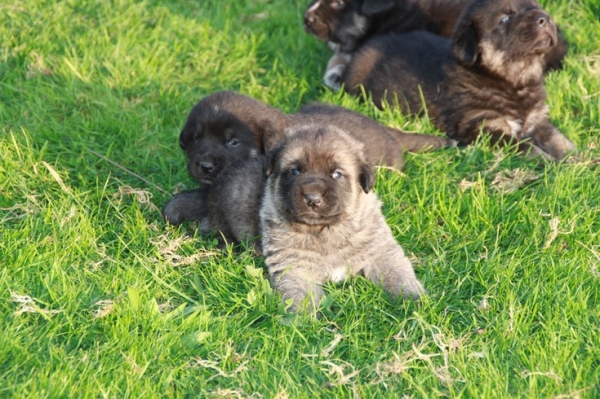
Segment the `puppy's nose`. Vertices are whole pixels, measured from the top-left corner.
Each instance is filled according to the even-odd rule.
[[[214,166],[212,163],[208,162],[200,162],[196,164],[206,173],[209,173],[213,171],[214,170]]]
[[[322,202],[323,197],[321,193],[317,192],[311,192],[307,193],[304,193],[304,200],[307,205],[313,207],[319,207],[322,205],[323,201]]]
[[[538,18],[537,22],[540,27],[542,27],[546,25],[547,21],[546,17],[542,17]]]
[[[549,15],[543,12],[538,12],[533,15],[533,19],[537,24],[540,28],[545,27],[548,23],[549,17],[550,19]]]

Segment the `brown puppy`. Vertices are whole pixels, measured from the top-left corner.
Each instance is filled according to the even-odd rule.
[[[402,35],[390,35],[374,37],[357,52],[346,70],[344,81],[348,90],[356,94],[361,93],[357,85],[362,84],[378,105],[385,99],[392,104],[397,100],[404,113],[421,111],[423,96],[429,114],[440,129],[461,144],[470,144],[482,131],[490,135],[493,143],[518,143],[521,151],[551,159],[559,160],[575,149],[574,145],[549,122],[543,74],[544,57],[557,43],[556,25],[535,0],[474,0],[464,13],[450,42],[427,32],[413,32]]]
[[[234,162],[264,154],[280,140],[286,128],[307,123],[333,124],[343,129],[365,144],[368,160],[375,164],[384,164],[400,169],[404,163],[404,151],[415,151],[440,148],[452,144],[448,139],[429,135],[410,134],[396,129],[386,127],[362,115],[344,108],[326,104],[314,104],[303,107],[296,114],[288,115],[259,101],[235,92],[224,91],[209,95],[196,104],[190,113],[181,133],[179,142],[188,159],[188,170],[193,178],[204,184],[211,184],[219,174]],[[194,203],[205,203],[207,193],[204,189],[183,192],[177,195],[164,206],[163,215],[172,224],[177,225],[186,220],[200,220],[203,216],[203,211],[196,209]]]
[[[461,14],[470,2],[470,0],[312,0],[304,14],[304,26],[307,31],[328,44],[335,52],[328,64],[323,78],[325,85],[335,90],[340,88],[343,72],[353,53],[370,37],[389,33],[404,33],[417,30],[428,31],[443,37],[450,37]],[[546,56],[546,70],[559,69],[567,52],[567,43],[559,32],[558,44]]]
[[[400,245],[395,240],[380,209],[381,203],[372,190],[376,174],[363,153],[363,145],[336,127],[310,125],[297,128],[288,135],[273,152],[267,165],[267,177],[260,213],[260,224],[262,236],[262,247],[272,284],[282,295],[283,300],[292,302],[290,310],[295,311],[305,306],[312,310],[316,308],[323,293],[321,285],[327,281],[343,281],[350,275],[360,274],[380,285],[393,297],[418,298],[424,291]]]

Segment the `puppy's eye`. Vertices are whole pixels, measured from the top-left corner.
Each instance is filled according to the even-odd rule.
[[[339,179],[343,176],[341,172],[336,170],[332,173],[332,177],[335,179]]]
[[[499,23],[500,24],[504,24],[508,22],[511,18],[511,16],[509,15],[504,15],[504,16],[500,18]]]
[[[239,145],[239,141],[238,140],[234,138],[235,139],[231,139],[225,143],[226,147],[230,148],[234,148],[238,146]]]
[[[298,168],[294,168],[290,170],[290,174],[293,176],[296,176],[300,174],[300,170]]]

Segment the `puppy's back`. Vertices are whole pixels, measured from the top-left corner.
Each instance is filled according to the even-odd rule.
[[[365,145],[364,150],[368,161],[375,165],[387,165],[401,169],[404,162],[404,152],[409,151],[413,152],[437,149],[445,147],[451,143],[446,139],[430,135],[409,133],[383,125],[370,118],[348,109],[328,104],[321,104],[315,103],[302,107],[294,116],[304,121],[306,115],[310,118],[310,122],[322,125],[331,124],[343,130]]]
[[[346,69],[343,79],[346,91],[359,96],[362,92],[361,84],[366,93],[371,95],[374,103],[381,108],[385,102],[393,105],[398,104],[404,113],[417,113],[421,111],[423,102],[422,94],[426,99],[436,97],[438,85],[443,81],[442,65],[449,53],[450,44],[448,40],[427,32],[418,31],[404,34],[392,34],[373,37],[362,46],[353,57]],[[435,110],[428,109],[429,114],[435,114]]]
[[[325,125],[330,124],[335,126],[346,132],[356,139],[365,144],[365,154],[368,160],[373,164],[386,164],[397,168],[401,168],[404,162],[403,149],[397,139],[388,132],[386,127],[367,117],[347,109],[331,105],[323,104],[311,104],[301,108],[295,116],[299,123],[303,123],[307,116],[311,122],[320,125]]]

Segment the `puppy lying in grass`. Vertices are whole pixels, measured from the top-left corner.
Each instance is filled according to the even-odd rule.
[[[374,171],[363,152],[365,146],[336,127],[309,125],[294,129],[280,144],[270,157],[267,166],[267,179],[260,210],[260,224],[262,236],[262,247],[272,284],[280,292],[284,301],[291,301],[290,310],[295,311],[301,308],[316,309],[323,292],[321,285],[327,281],[342,281],[351,275],[361,275],[381,286],[391,296],[417,299],[424,291],[400,245],[396,242],[381,212],[381,203],[372,190],[375,180]]]
[[[532,156],[540,156],[550,160],[560,160],[575,149],[574,144],[549,122],[543,71],[546,57],[556,46],[558,40],[556,24],[535,0],[474,0],[463,14],[450,41],[426,32],[413,32],[400,35],[394,34],[372,37],[353,57],[345,72],[344,83],[349,92],[359,95],[362,91],[361,85],[371,94],[374,102],[380,105],[385,100],[391,104],[397,103],[405,113],[421,111],[424,98],[428,114],[442,131],[463,145],[473,142],[481,132],[489,135],[493,144],[518,144],[519,150]]]
[[[368,39],[373,36],[391,33],[404,33],[412,31],[427,31],[446,38],[451,37],[457,21],[471,0],[312,0],[304,13],[304,29],[317,38],[327,43],[334,53],[328,63],[323,80],[325,85],[335,90],[340,89],[344,69],[355,51]],[[567,43],[559,32],[557,45],[545,55],[545,71],[559,69],[568,50]]]
[[[350,275],[360,274],[378,284],[393,297],[405,297],[417,299],[424,291],[400,245],[396,242],[381,212],[381,203],[372,190],[376,176],[363,151],[364,145],[334,126],[306,125],[292,128],[269,155],[247,159],[228,167],[211,186],[209,202],[197,204],[206,208],[207,219],[201,222],[203,233],[218,233],[228,241],[236,243],[247,241],[264,254],[273,287],[281,292],[283,300],[292,302],[290,309],[294,311],[304,307],[314,311],[323,293],[321,285],[327,281],[342,281]],[[262,241],[256,240],[262,233]]]
[[[231,91],[223,91],[209,95],[197,103],[190,113],[180,135],[179,144],[186,154],[188,161],[187,167],[190,175],[204,185],[198,189],[184,192],[176,195],[165,206],[163,214],[169,223],[178,225],[187,220],[200,220],[206,216],[194,206],[195,202],[206,202],[209,189],[204,186],[212,184],[219,174],[234,162],[264,154],[275,146],[282,137],[285,129],[295,126],[310,123],[332,124],[344,130],[357,139],[365,144],[365,153],[370,163],[388,165],[400,170],[404,164],[404,151],[421,151],[435,149],[451,145],[452,141],[431,135],[411,134],[382,125],[362,115],[342,107],[323,104],[311,104],[300,109],[296,114],[288,115],[255,99]]]

